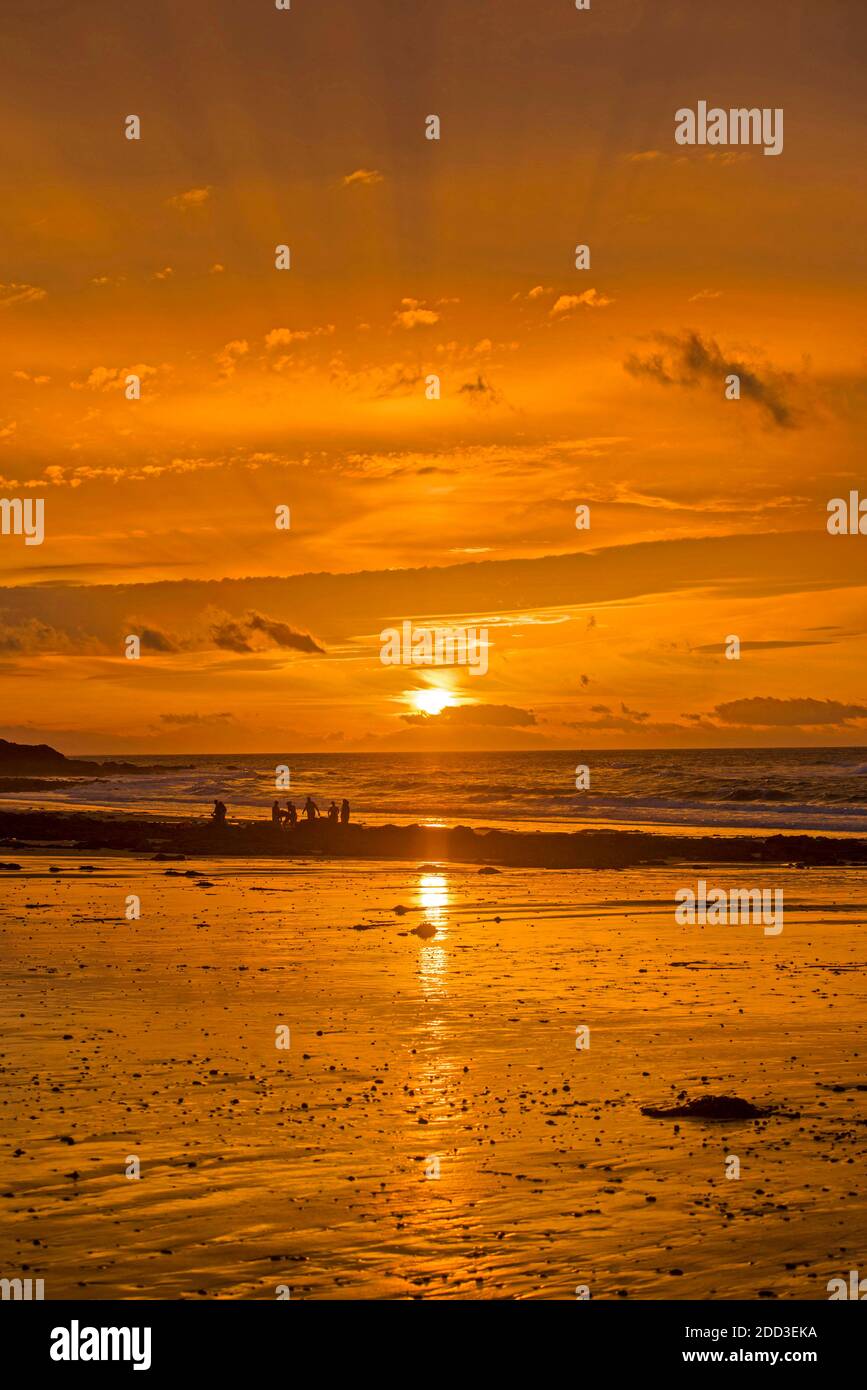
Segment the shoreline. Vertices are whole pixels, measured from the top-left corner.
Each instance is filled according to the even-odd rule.
[[[234,858],[239,857],[410,860],[475,863],[511,867],[576,868],[621,868],[686,859],[709,864],[751,861],[792,865],[867,865],[867,842],[864,838],[775,832],[771,834],[674,834],[634,830],[522,831],[415,825],[333,826],[323,821],[300,823],[294,830],[277,829],[269,822],[242,822],[219,828],[202,820],[173,820],[97,817],[92,814],[0,811],[0,846],[5,852],[50,847],[92,851],[102,850]]]

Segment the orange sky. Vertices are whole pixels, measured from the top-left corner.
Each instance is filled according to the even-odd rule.
[[[0,737],[47,740],[69,752],[732,745],[867,742],[864,678],[865,538],[826,535],[826,502],[862,485],[865,391],[862,161],[864,119],[857,59],[867,26],[859,4],[772,0],[720,6],[601,0],[579,13],[565,0],[414,0],[412,5],[295,0],[291,10],[194,0],[139,8],[97,1],[3,16],[0,237],[0,497],[44,497],[47,535],[41,547],[0,535]],[[487,624],[491,638],[488,674],[383,667],[378,633],[407,618],[418,624]],[[674,143],[674,111],[698,103],[784,108],[785,150],[685,148]],[[413,693],[433,685],[450,695],[451,710],[421,717]],[[123,637],[147,632],[141,661],[124,659]],[[748,383],[739,402],[723,398],[727,370]],[[142,376],[142,400],[124,399],[127,373]],[[292,270],[274,270],[274,247],[291,246]],[[743,641],[739,663],[720,654],[730,633]],[[142,140],[124,139],[126,115],[141,116]],[[591,269],[574,269],[575,244],[591,246]],[[428,114],[441,116],[442,139],[423,138]],[[274,528],[276,505],[291,507],[291,531]],[[578,503],[591,506],[590,531],[573,526]],[[425,398],[430,373],[441,377],[441,400]]]

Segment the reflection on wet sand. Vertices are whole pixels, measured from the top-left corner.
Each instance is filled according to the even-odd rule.
[[[825,1298],[827,1281],[848,1271],[867,1234],[864,1197],[852,1175],[867,1156],[859,1057],[867,1044],[860,946],[862,875],[855,869],[750,868],[795,904],[778,939],[747,928],[687,929],[674,924],[673,901],[683,873],[661,867],[619,872],[514,871],[481,876],[476,868],[354,863],[285,866],[197,861],[200,877],[169,876],[155,863],[96,855],[88,875],[60,849],[18,856],[23,869],[5,880],[0,939],[6,1104],[0,1110],[3,1215],[0,1270],[46,1280],[46,1298],[272,1298],[281,1284],[296,1298],[419,1297],[569,1298],[585,1283],[594,1297],[691,1298]],[[641,1106],[669,1107],[681,1094],[735,1094],[798,1114],[723,1125],[649,1118]],[[141,894],[142,919],[125,923],[121,907],[129,890]],[[726,1181],[725,1155],[740,1155],[741,1181]],[[274,1048],[276,1024],[291,1027],[291,1050]],[[589,1027],[593,1045],[575,1050],[577,1025]],[[738,867],[714,870],[721,887],[737,881]],[[140,1158],[141,1181],[126,1179],[128,1155]]]

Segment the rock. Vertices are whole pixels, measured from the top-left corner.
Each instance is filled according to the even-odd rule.
[[[760,1108],[741,1098],[734,1096],[718,1096],[708,1095],[672,1107],[660,1108],[647,1106],[641,1107],[641,1113],[654,1118],[694,1118],[702,1120],[737,1120],[761,1118],[773,1114],[775,1106]]]
[[[411,933],[423,939],[429,939],[433,937],[437,934],[437,927],[426,921],[419,924]]]

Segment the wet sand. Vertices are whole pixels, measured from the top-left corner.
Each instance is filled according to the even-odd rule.
[[[45,1278],[45,1298],[275,1298],[281,1285],[295,1298],[572,1298],[581,1284],[596,1298],[827,1298],[826,1281],[863,1265],[867,1229],[865,1096],[864,879],[863,869],[717,865],[705,875],[713,885],[784,888],[785,930],[771,938],[757,925],[685,927],[674,923],[674,892],[697,881],[695,867],[479,872],[477,865],[191,859],[172,865],[116,855],[1,850],[21,871],[0,871],[3,1083],[0,1110],[0,1274]],[[782,1108],[766,1119],[723,1122],[649,1118],[641,1110],[711,1093]],[[141,897],[141,920],[125,920],[127,894]],[[274,1047],[279,1025],[292,1030],[289,1051]],[[739,1157],[741,1179],[726,1179],[726,1156]],[[576,1027],[590,1028],[590,1049],[576,1049]],[[132,1155],[141,1160],[140,1180],[124,1176]]]

